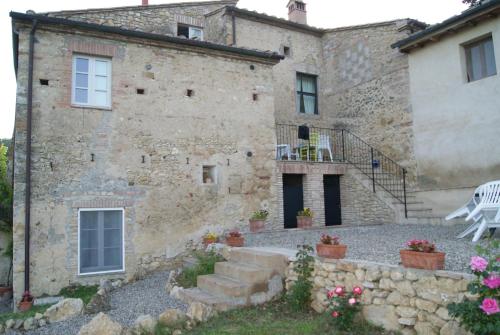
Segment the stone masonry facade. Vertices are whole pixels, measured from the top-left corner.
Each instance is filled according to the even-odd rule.
[[[455,272],[408,269],[402,267],[363,261],[319,259],[315,260],[314,269],[311,280],[313,281],[312,308],[319,313],[323,313],[328,305],[326,293],[337,286],[344,286],[349,292],[356,286],[362,287],[364,291],[361,300],[363,316],[369,321],[388,330],[398,331],[403,334],[419,334],[463,335],[471,334],[460,328],[458,322],[450,317],[446,307],[448,303],[461,301],[465,298],[474,298],[467,290],[467,285],[473,280],[474,276]],[[289,265],[286,278],[286,288],[290,289],[298,278],[293,270],[294,262]]]
[[[327,30],[301,25],[290,25],[287,21],[235,8],[237,1],[205,1],[205,2],[54,12],[48,16],[167,36],[176,36],[179,24],[203,29],[204,41],[228,47],[265,50],[287,55],[281,60],[232,53],[207,47],[96,32],[65,26],[40,24],[36,32],[34,63],[32,147],[31,238],[31,290],[34,295],[55,294],[63,287],[73,283],[97,283],[102,277],[130,279],[144,272],[165,266],[207,231],[223,232],[233,228],[246,229],[248,217],[259,208],[270,209],[269,223],[273,229],[283,229],[283,172],[304,174],[304,205],[316,212],[315,226],[324,226],[323,175],[340,175],[342,224],[351,225],[395,222],[396,213],[354,178],[351,169],[343,164],[305,164],[276,161],[276,124],[308,125],[328,128],[345,127],[355,132],[411,170],[415,165],[411,145],[411,113],[408,94],[407,56],[390,49],[390,44],[409,34],[410,20],[397,20],[378,24]],[[79,234],[79,209],[124,209],[124,272],[78,276]],[[22,295],[24,270],[24,214],[29,33],[30,27],[26,22],[14,22],[19,35],[15,137],[14,184],[14,260],[13,277],[16,300]],[[82,108],[71,104],[73,56],[81,54],[111,59],[111,108]],[[318,115],[304,115],[296,112],[296,73],[318,75]],[[214,183],[204,184],[203,167],[212,169]]]

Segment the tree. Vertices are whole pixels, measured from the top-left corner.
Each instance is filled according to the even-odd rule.
[[[479,5],[484,1],[482,0],[463,0],[461,1],[465,4],[469,4],[470,7],[477,6],[475,5]]]
[[[7,279],[7,286],[10,286],[10,272],[12,268],[13,245],[12,240],[12,187],[9,179],[7,175],[7,166],[8,162],[7,153],[7,147],[0,143],[0,230],[9,234],[10,240],[6,248],[2,248],[1,252],[6,256],[8,256],[11,260],[8,278]]]

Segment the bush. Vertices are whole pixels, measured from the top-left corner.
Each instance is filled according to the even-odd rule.
[[[311,255],[313,248],[307,245],[298,246],[299,250],[296,255],[297,259],[294,264],[294,271],[298,276],[298,278],[287,294],[287,301],[291,309],[297,311],[304,311],[309,309],[311,301],[311,292],[313,285],[311,281],[311,275],[314,269],[314,259]]]
[[[332,316],[331,322],[335,327],[337,329],[344,331],[351,330],[356,316],[360,309],[360,298],[363,292],[362,288],[358,286],[353,288],[352,292],[346,292],[345,288],[341,286],[338,286],[326,294],[329,301],[328,313]]]
[[[208,251],[206,252],[199,252],[194,255],[198,261],[197,265],[192,268],[186,268],[177,276],[176,281],[179,285],[185,288],[196,287],[197,283],[197,277],[200,275],[213,274],[214,272],[215,263],[223,261],[225,259],[214,251]]]
[[[97,285],[87,286],[79,285],[75,285],[73,286],[69,286],[64,288],[60,290],[59,295],[63,296],[66,298],[77,298],[81,299],[85,303],[83,304],[88,304],[94,295],[97,293],[98,287]]]
[[[448,305],[449,314],[453,317],[458,318],[460,323],[464,328],[477,335],[490,335],[497,334],[500,327],[500,309],[499,305],[500,299],[500,278],[499,274],[500,266],[500,258],[499,241],[491,241],[486,248],[478,246],[476,248],[479,256],[472,257],[470,265],[476,279],[468,285],[468,291],[473,294],[478,295],[478,300],[470,300],[465,298],[463,302],[457,303],[452,303]]]

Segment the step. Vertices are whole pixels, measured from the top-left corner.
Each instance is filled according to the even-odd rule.
[[[269,280],[272,276],[274,271],[271,269],[249,264],[238,263],[234,262],[219,262],[215,264],[215,274],[241,281],[245,283],[253,284],[257,284],[265,282]]]
[[[430,214],[432,214],[432,209],[428,208],[422,208],[418,209],[414,208],[407,208],[408,216],[417,217],[429,217]]]
[[[239,263],[255,265],[260,267],[273,269],[276,274],[283,276],[288,265],[288,257],[282,254],[269,252],[256,249],[248,248],[233,248],[229,254],[229,261]]]
[[[197,287],[203,290],[219,296],[226,296],[230,298],[247,298],[254,293],[265,291],[267,290],[267,283],[255,284],[249,284],[216,274],[212,274],[210,275],[206,275],[198,276],[197,281]]]
[[[206,305],[210,306],[218,311],[226,311],[232,309],[236,307],[245,305],[245,303],[234,300],[227,297],[215,295],[196,287],[183,290],[179,292],[180,299],[187,304],[195,302],[199,302]]]

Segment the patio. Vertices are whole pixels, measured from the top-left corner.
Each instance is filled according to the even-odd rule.
[[[440,225],[406,225],[392,224],[390,225],[379,225],[352,227],[338,227],[304,230],[298,229],[274,231],[267,231],[259,233],[246,233],[245,238],[245,245],[251,247],[268,247],[295,248],[301,244],[315,245],[323,233],[340,236],[342,243],[348,245],[346,258],[398,265],[400,261],[399,250],[405,248],[406,241],[413,239],[426,239],[436,244],[437,249],[446,253],[445,270],[460,272],[469,272],[469,265],[470,259],[475,253],[475,245],[468,238],[462,239],[455,238],[469,225],[465,224],[444,226]],[[482,239],[478,244],[484,244],[486,240]],[[496,231],[495,238],[500,236]]]

